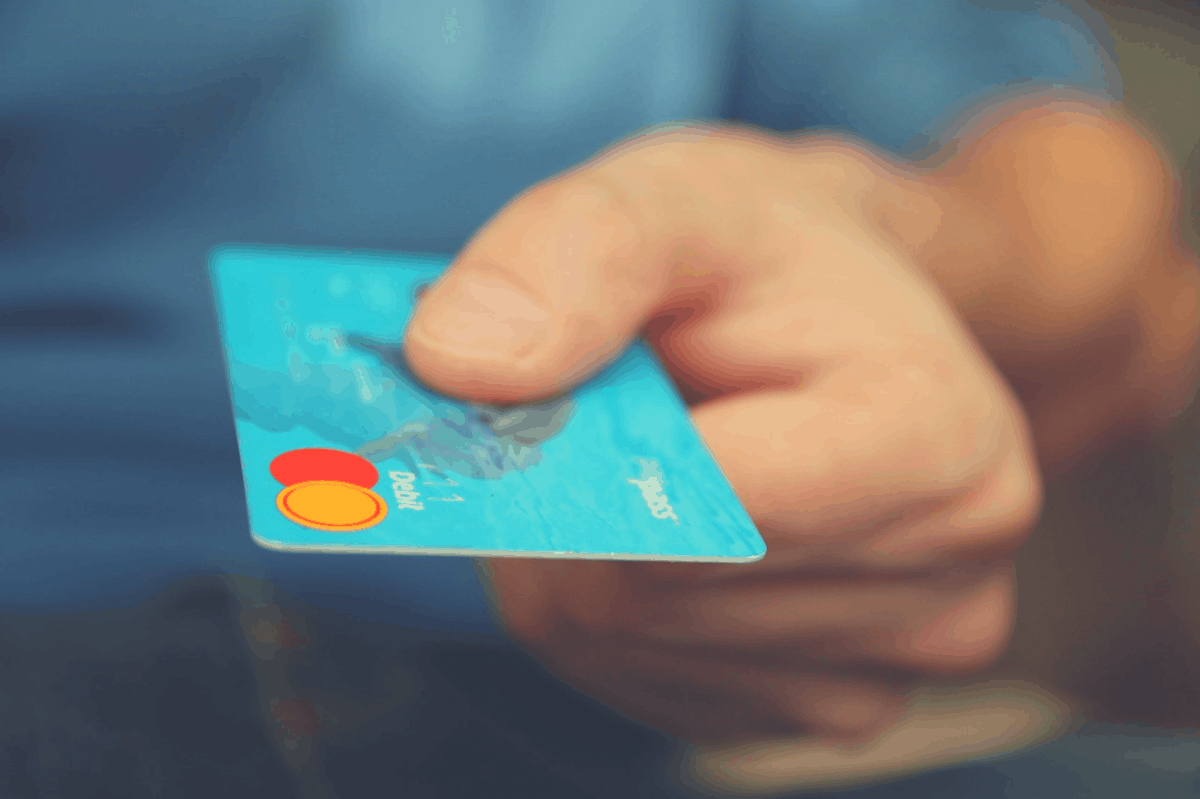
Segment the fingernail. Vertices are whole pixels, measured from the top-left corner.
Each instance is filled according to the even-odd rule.
[[[552,315],[525,293],[499,280],[472,280],[457,296],[439,301],[437,306],[424,308],[408,337],[418,338],[426,345],[455,354],[464,354],[476,357],[522,359],[532,354],[547,337]]]

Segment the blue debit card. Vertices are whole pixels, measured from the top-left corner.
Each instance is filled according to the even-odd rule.
[[[453,400],[424,386],[405,365],[401,338],[420,291],[448,267],[448,256],[223,245],[210,254],[210,266],[230,384],[252,536],[260,545],[277,550],[721,562],[752,562],[764,556],[767,546],[690,420],[687,409],[653,352],[639,339],[596,377],[564,396],[531,405],[501,407]]]

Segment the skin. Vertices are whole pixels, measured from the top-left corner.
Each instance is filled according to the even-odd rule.
[[[562,679],[631,719],[701,744],[804,734],[837,741],[871,741],[903,712],[905,693],[923,681],[981,671],[1002,653],[1010,637],[1015,603],[1013,554],[1037,522],[1044,475],[1075,467],[1124,436],[1160,433],[1185,403],[1196,373],[1196,264],[1178,242],[1177,188],[1168,164],[1132,123],[1102,103],[1008,100],[975,116],[953,145],[924,163],[902,165],[844,137],[785,137],[743,128],[694,126],[635,137],[518,196],[481,230],[424,298],[406,335],[407,358],[418,376],[448,394],[483,403],[531,402],[563,392],[598,370],[640,332],[655,346],[691,408],[696,426],[768,543],[768,556],[748,566],[491,558],[485,570],[495,608],[508,633]]]

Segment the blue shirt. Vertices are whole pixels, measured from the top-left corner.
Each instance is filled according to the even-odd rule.
[[[954,116],[997,89],[1027,81],[1080,87],[1121,99],[1120,84],[1104,41],[1067,7],[1052,3],[854,2],[850,0],[638,0],[423,3],[368,0],[211,0],[207,2],[42,0],[7,4],[0,13],[0,349],[0,508],[4,549],[0,565],[0,611],[38,613],[132,605],[184,576],[226,572],[268,579],[312,604],[441,630],[491,630],[482,593],[467,559],[278,553],[257,548],[248,532],[233,422],[203,256],[217,242],[239,241],[453,253],[513,196],[643,127],[683,119],[735,119],[773,129],[834,128],[902,154],[922,149]]]

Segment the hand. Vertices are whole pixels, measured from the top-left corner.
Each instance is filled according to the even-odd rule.
[[[495,601],[508,633],[566,682],[637,721],[698,743],[798,734],[869,739],[903,711],[903,694],[919,680],[982,669],[1004,650],[1015,611],[1012,554],[1035,522],[1042,497],[1035,456],[1021,408],[950,306],[911,260],[883,237],[859,205],[873,176],[846,146],[828,138],[794,141],[738,130],[693,127],[630,140],[518,197],[482,230],[422,301],[405,338],[412,369],[437,390],[489,404],[529,402],[564,392],[612,361],[639,332],[656,348],[689,404],[696,426],[768,543],[767,557],[751,565],[716,565],[498,558],[486,562]]]

